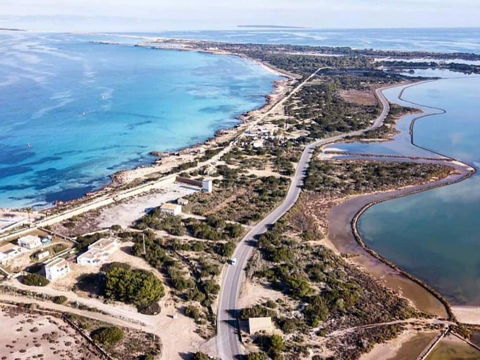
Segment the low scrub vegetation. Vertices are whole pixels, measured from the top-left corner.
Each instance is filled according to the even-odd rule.
[[[217,182],[218,189],[214,194],[196,193],[188,197],[190,203],[188,208],[195,214],[206,216],[213,213],[220,219],[233,221],[245,224],[250,224],[258,221],[270,211],[277,204],[284,198],[290,182],[288,178],[280,177],[261,177],[241,175],[234,171],[230,173],[230,168],[223,166],[217,168],[224,178]]]
[[[400,186],[405,186],[414,183],[422,182],[435,177],[444,177],[452,170],[446,166],[423,164],[393,162],[371,161],[346,161],[342,160],[326,161],[318,159],[313,159],[309,168],[304,187],[307,190],[322,193],[336,194],[342,196],[373,191],[377,191]]]
[[[304,350],[301,339],[304,334],[323,336],[333,331],[356,326],[411,318],[420,315],[405,301],[322,245],[310,245],[288,221],[289,215],[283,220],[279,221],[266,233],[260,236],[258,243],[262,261],[250,265],[250,271],[261,281],[285,294],[288,301],[277,302],[279,307],[276,311],[260,304],[240,311],[240,318],[246,318],[252,316],[272,316],[277,326],[286,334],[295,334],[295,337],[290,337],[280,349],[276,346],[272,349],[269,345],[269,337],[256,340],[262,350],[272,358],[279,358],[281,352],[290,356],[300,355]],[[344,357],[347,350],[332,346],[340,359],[357,359],[357,357]],[[393,333],[386,337],[393,336],[397,333]]]

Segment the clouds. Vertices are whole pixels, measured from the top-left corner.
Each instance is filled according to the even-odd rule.
[[[68,23],[67,17],[75,16],[77,24],[96,26],[103,24],[99,17],[111,19],[104,26],[114,24],[113,17],[129,18],[129,26],[135,25],[138,30],[161,30],[171,28],[180,29],[205,28],[223,28],[241,24],[263,23],[282,25],[295,25],[313,27],[349,28],[356,27],[464,26],[478,26],[480,15],[480,2],[476,0],[391,0],[296,0],[245,0],[239,1],[223,0],[142,0],[15,0],[1,0],[0,7],[0,25],[14,25],[9,21],[28,23],[26,16],[34,16],[28,20],[40,25],[42,16],[55,16],[57,20],[49,25]]]

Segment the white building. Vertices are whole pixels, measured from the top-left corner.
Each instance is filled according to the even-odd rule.
[[[176,202],[177,202],[177,204],[184,206],[184,205],[188,205],[189,201],[186,199],[182,198],[178,198]]]
[[[50,252],[47,250],[39,252],[35,255],[38,260],[41,260],[46,258],[50,256]]]
[[[201,190],[205,192],[211,193],[213,190],[213,181],[210,179],[205,179],[203,180],[202,181],[202,188]]]
[[[69,264],[65,259],[61,258],[56,258],[58,259],[53,260],[45,265],[45,274],[47,279],[51,281],[52,281],[65,276],[71,271]]]
[[[43,245],[42,244],[40,237],[33,235],[29,235],[19,238],[17,242],[19,246],[31,250],[39,247]]]
[[[117,240],[113,238],[104,238],[88,246],[88,250],[82,254],[77,257],[77,263],[83,265],[99,265],[105,263],[109,258],[119,247]]]
[[[14,244],[11,243],[7,243],[1,246],[0,247],[0,264],[4,265],[5,264],[10,260],[22,254],[25,250],[18,246]]]
[[[177,176],[175,180],[175,182],[179,183],[186,186],[196,188],[202,191],[207,192],[212,192],[213,190],[213,183],[211,179],[202,179],[198,180]]]
[[[162,204],[160,208],[161,212],[172,215],[180,215],[182,212],[182,206],[178,204],[166,203],[164,204]]]
[[[260,332],[264,332],[268,334],[272,334],[274,331],[274,327],[272,322],[271,317],[260,317],[256,318],[250,318],[248,319],[249,331],[250,334],[254,334]]]

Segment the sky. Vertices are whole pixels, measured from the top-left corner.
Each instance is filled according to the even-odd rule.
[[[319,29],[326,28],[375,28],[408,27],[480,27],[480,0],[239,0],[55,0],[0,0],[0,27],[12,27],[36,30],[107,31],[152,31],[173,30],[226,29],[241,25],[261,24],[299,26]]]

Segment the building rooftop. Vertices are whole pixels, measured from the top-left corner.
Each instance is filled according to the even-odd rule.
[[[117,243],[116,239],[114,238],[103,238],[89,245],[88,248],[90,250],[96,250],[103,251],[111,249],[112,247],[116,247]]]
[[[45,264],[45,267],[51,268],[56,267],[63,267],[64,265],[68,265],[68,263],[65,259],[61,258],[59,258],[52,260],[52,261]]]
[[[104,251],[96,248],[93,248],[81,254],[77,257],[77,261],[78,263],[78,259],[89,259],[92,261],[97,260],[99,263],[103,261],[108,254]]]
[[[19,246],[16,245],[12,243],[7,243],[0,245],[0,252],[1,252],[5,253],[15,249],[19,249]]]
[[[261,332],[272,333],[274,329],[273,323],[272,322],[271,317],[258,317],[256,318],[249,318],[248,321],[249,329],[249,333],[252,334],[259,332]]]
[[[161,205],[161,209],[170,210],[174,210],[181,206],[178,204],[169,203],[165,203]]]
[[[100,263],[104,261],[116,250],[117,250],[118,244],[117,240],[114,238],[103,238],[88,246],[88,250],[77,257],[77,262],[84,260],[90,263]]]
[[[17,240],[21,241],[20,240],[27,242],[30,242],[35,241],[33,242],[37,242],[41,239],[38,236],[34,235],[27,235],[22,237],[21,237]]]

